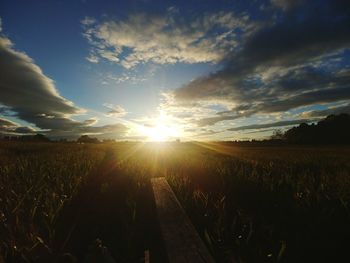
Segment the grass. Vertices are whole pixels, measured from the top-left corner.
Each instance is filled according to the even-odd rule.
[[[160,144],[122,143],[106,145],[0,143],[0,239],[0,255],[9,262],[33,262],[44,258],[50,261],[54,258],[85,260],[96,256],[95,250],[106,245],[111,256],[121,262],[138,262],[145,249],[157,251],[160,245],[153,242],[155,229],[149,179],[153,176],[165,176],[210,251],[218,262],[230,262],[233,258],[239,262],[313,262],[338,261],[346,254],[350,236],[350,147],[294,147],[290,146],[276,147],[236,147],[227,143],[164,143]]]
[[[64,205],[69,202],[76,193],[90,171],[104,158],[105,152],[101,147],[94,147],[86,145],[11,143],[1,143],[0,160],[0,201],[1,253],[3,257],[21,260],[30,260],[39,249],[44,253],[50,252],[55,232],[55,225],[59,214]]]
[[[204,154],[194,161],[187,161],[186,169],[171,169],[167,172],[169,181],[192,220],[218,262],[228,262],[234,257],[242,262],[320,262],[340,260],[346,253],[350,235],[349,215],[350,185],[350,168],[349,151],[345,148],[309,148],[303,147],[281,148],[237,148],[219,144],[213,147],[219,150]],[[186,160],[194,160],[189,155]],[[174,167],[182,167],[179,159],[179,165]],[[220,153],[227,151],[224,156]]]

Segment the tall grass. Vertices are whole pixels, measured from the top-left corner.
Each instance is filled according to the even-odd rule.
[[[329,149],[309,149],[300,147],[291,149],[263,148],[232,149],[231,156],[224,155],[213,152],[190,157],[185,155],[166,171],[168,179],[186,210],[216,259],[220,262],[229,262],[234,258],[240,262],[321,262],[341,259],[347,252],[346,248],[350,237],[350,215],[349,211],[350,191],[350,157],[348,150],[339,148]]]
[[[92,231],[85,237],[93,237],[95,232],[104,235],[111,245],[116,247],[112,252],[114,257],[129,262],[135,259],[134,252],[147,248],[147,237],[151,216],[145,221],[150,206],[148,198],[149,185],[148,178],[155,176],[165,176],[209,249],[218,262],[230,262],[234,259],[239,262],[336,262],[346,255],[350,236],[350,149],[345,147],[234,147],[228,144],[165,143],[161,144],[119,143],[112,145],[101,145],[0,143],[0,255],[7,259],[32,262],[52,252],[52,243],[55,238],[57,221],[62,211],[87,181],[87,175],[102,161],[108,149],[114,170],[95,186],[91,185],[92,197],[87,193],[86,197],[94,200],[84,202],[86,219],[82,227]],[[72,242],[80,242],[77,233]],[[89,205],[96,211],[91,216]],[[90,226],[90,220],[99,226]]]
[[[5,143],[1,143],[0,154],[0,244],[1,254],[4,258],[22,261],[29,261],[51,252],[52,241],[55,234],[55,224],[61,209],[75,194],[87,175],[103,158],[105,154],[103,147],[84,145],[56,144]]]

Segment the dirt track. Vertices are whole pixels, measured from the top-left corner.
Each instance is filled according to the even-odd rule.
[[[80,262],[122,262],[142,262],[145,250],[150,250],[150,262],[166,262],[165,255],[160,236],[155,212],[154,199],[149,180],[147,180],[135,198],[136,202],[132,204],[128,203],[126,196],[128,187],[131,187],[131,178],[118,168],[116,163],[114,153],[110,151],[102,162],[89,176],[86,183],[71,201],[63,210],[57,222],[55,246],[61,255],[67,253],[64,260],[73,259],[72,254]],[[130,214],[130,205],[134,206],[134,214]]]

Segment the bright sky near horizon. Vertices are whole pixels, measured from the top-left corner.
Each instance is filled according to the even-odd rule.
[[[0,134],[16,135],[38,133],[43,133],[55,138],[75,138],[85,133],[95,137],[128,140],[168,140],[178,138],[185,140],[227,140],[256,139],[268,137],[276,128],[284,129],[303,122],[311,122],[333,113],[350,112],[350,2],[343,0],[274,0],[258,1],[228,0],[206,1],[194,0],[180,1],[152,0],[108,1],[87,0],[75,1],[26,1],[13,0],[0,2]]]

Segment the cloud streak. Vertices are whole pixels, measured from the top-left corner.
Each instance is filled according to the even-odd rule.
[[[304,123],[312,122],[312,120],[304,119],[301,119],[297,120],[292,120],[273,122],[272,123],[256,124],[250,125],[240,126],[228,129],[230,131],[236,131],[249,130],[262,129],[266,129],[274,127],[281,127],[299,124]]]

